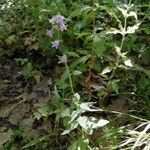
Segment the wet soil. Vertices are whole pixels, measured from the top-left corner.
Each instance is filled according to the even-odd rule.
[[[24,129],[23,134],[26,138],[33,138],[43,135],[48,132],[51,131],[51,123],[48,119],[46,122],[40,124],[40,121],[36,120],[33,115],[39,107],[45,106],[49,105],[50,99],[49,95],[50,91],[49,80],[48,76],[43,77],[41,76],[37,83],[35,80],[30,80],[25,81],[21,72],[21,67],[17,64],[15,58],[14,60],[7,58],[4,62],[0,64],[0,149],[2,149],[3,144],[7,142],[7,141],[11,139],[13,133],[21,127],[23,126]]]

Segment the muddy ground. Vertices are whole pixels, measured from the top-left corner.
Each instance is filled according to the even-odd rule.
[[[49,80],[48,76],[42,77],[44,76],[40,76],[40,80],[36,82],[32,80],[25,81],[21,73],[21,68],[16,61],[8,58],[0,65],[0,149],[2,149],[3,144],[10,140],[13,133],[21,127],[23,126],[24,129],[23,136],[27,138],[33,138],[43,135],[51,130],[51,123],[48,119],[46,122],[37,121],[33,116],[33,113],[36,112],[37,108],[44,106],[49,105],[50,98],[49,95],[50,89]]]

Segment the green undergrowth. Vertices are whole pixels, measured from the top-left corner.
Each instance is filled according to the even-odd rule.
[[[50,88],[49,95],[49,105],[39,107],[32,112],[33,119],[44,123],[51,120],[52,124],[52,128],[44,134],[35,138],[27,139],[24,135],[25,130],[23,125],[18,129],[13,131],[11,138],[3,146],[4,150],[12,150],[23,149],[28,150],[32,149],[51,150],[59,149],[78,150],[97,150],[130,149],[134,150],[139,149],[149,150],[150,146],[150,136],[149,132],[150,126],[150,78],[149,23],[149,4],[148,0],[127,1],[107,0],[99,1],[101,0],[68,0],[31,0],[11,0],[13,1],[2,0],[0,3],[1,16],[0,21],[0,62],[2,66],[6,58],[12,58],[21,68],[22,80],[26,82],[34,80],[36,84],[40,82],[40,77],[44,78],[44,75],[48,76]],[[43,68],[50,70],[49,74],[43,73]]]

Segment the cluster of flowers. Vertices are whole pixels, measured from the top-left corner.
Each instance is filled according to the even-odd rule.
[[[60,31],[63,31],[67,29],[66,24],[65,26],[64,19],[65,19],[64,16],[58,15],[56,15],[51,18],[53,19],[49,19],[49,23],[51,23],[53,25],[57,25],[59,27]],[[58,49],[60,44],[60,40],[56,40],[50,43],[52,43],[52,48],[54,48]],[[51,29],[46,31],[48,32],[46,33],[49,37],[53,37],[54,33],[55,32]]]

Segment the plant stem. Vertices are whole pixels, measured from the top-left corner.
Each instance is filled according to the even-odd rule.
[[[129,0],[128,6],[129,5],[131,5],[131,1],[133,0]]]
[[[117,114],[121,116],[124,116],[136,119],[137,120],[148,122],[150,122],[150,120],[149,120],[139,117],[125,113],[120,112],[116,111],[112,111],[101,109],[96,110],[98,111],[108,113]]]
[[[113,78],[117,67],[118,67],[119,63],[120,55],[117,55],[116,61],[115,64],[116,66],[113,70],[112,75],[111,73],[110,79],[112,79]],[[123,33],[122,36],[120,47],[120,53],[122,51],[124,42],[125,40],[125,35],[127,34]],[[124,33],[126,31],[127,21],[127,17],[125,17],[124,20],[124,28],[123,26]]]
[[[75,93],[73,88],[73,84],[70,71],[67,63],[66,64],[66,68],[68,73],[69,79],[71,90],[74,96]]]

